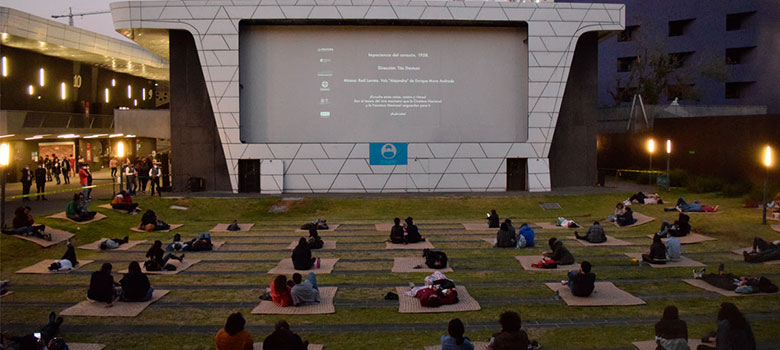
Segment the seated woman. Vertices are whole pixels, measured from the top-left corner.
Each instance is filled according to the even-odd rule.
[[[121,239],[117,238],[107,239],[99,243],[99,249],[104,250],[110,250],[118,248],[123,244],[127,244],[129,241],[129,236],[125,236],[125,237]]]
[[[88,209],[88,205],[86,201],[82,192],[74,193],[73,199],[66,208],[66,216],[70,219],[74,221],[81,222],[92,220],[96,214],[96,212],[90,211]]]
[[[142,271],[139,263],[135,261],[131,261],[128,267],[128,272],[119,282],[122,288],[122,296],[120,300],[130,302],[139,302],[151,300],[154,290],[151,286],[148,278]]]
[[[584,236],[580,236],[576,230],[574,233],[576,239],[584,240],[593,243],[601,243],[606,242],[607,238],[603,229],[598,221],[595,221]]]
[[[516,247],[517,242],[515,236],[509,231],[508,226],[506,222],[501,223],[499,231],[497,233],[495,247],[502,248],[512,248]]]
[[[312,258],[312,253],[307,241],[305,237],[300,237],[298,245],[294,249],[291,257],[293,265],[296,270],[307,270],[311,269],[314,265],[316,258]]]
[[[294,283],[292,281],[288,281],[285,275],[279,275],[271,282],[270,289],[270,294],[273,302],[283,307],[290,306],[294,305],[291,294],[291,290]]]
[[[240,231],[241,229],[241,228],[238,223],[237,220],[233,220],[233,222],[227,227],[227,231]]]
[[[110,206],[114,209],[127,211],[129,213],[134,213],[137,211],[138,203],[134,203],[130,194],[123,190],[118,193],[113,199]]]
[[[627,206],[625,206],[625,207],[622,214],[620,215],[616,215],[615,219],[615,223],[619,226],[628,226],[633,224],[637,221],[633,216],[633,212],[631,208]],[[618,204],[622,206],[622,203]]]
[[[154,211],[148,210],[143,214],[140,225],[137,228],[146,232],[158,231],[162,231],[170,229],[170,225],[158,219]]]
[[[424,285],[419,287],[414,286],[410,281],[410,291],[404,292],[404,296],[410,296],[415,297],[420,300],[421,307],[438,307],[442,305],[454,304],[458,302],[457,292],[453,281],[447,278],[441,271],[436,271],[424,279]]]
[[[718,205],[714,206],[704,205],[700,203],[697,199],[692,203],[687,203],[683,198],[679,198],[674,207],[663,209],[666,211],[692,212],[717,212],[721,206]]]
[[[552,252],[544,252],[542,261],[531,266],[538,268],[555,268],[559,265],[569,265],[574,264],[575,260],[573,256],[563,244],[563,242],[554,238],[549,238],[548,244]]]
[[[490,213],[487,215],[488,225],[489,228],[499,228],[500,224],[499,226],[500,219],[495,209],[492,209]]]
[[[320,249],[324,246],[324,242],[323,241],[318,234],[317,230],[315,229],[310,229],[309,232],[309,239],[307,240],[308,246],[309,244],[310,249]]]
[[[665,237],[670,236],[677,237],[681,237],[685,236],[689,234],[691,230],[690,220],[690,216],[683,213],[679,213],[678,219],[673,223],[669,223],[668,221],[664,220],[658,233],[656,234]]]
[[[31,237],[36,237],[51,241],[51,235],[44,232],[45,228],[45,225],[34,225],[34,220],[30,212],[31,211],[30,207],[18,207],[14,213],[14,218],[12,222],[13,230],[7,230],[3,229],[1,233],[8,234],[13,234]]]
[[[400,225],[400,219],[396,217],[395,219],[394,217],[394,225],[391,229],[390,238],[390,242],[396,244],[403,244],[404,242],[404,227]]]
[[[768,242],[759,237],[754,237],[753,244],[751,252],[743,251],[744,262],[757,263],[775,260],[780,260],[780,241]]]
[[[714,347],[703,343],[697,347],[697,350],[712,350],[727,349],[756,350],[756,341],[751,326],[736,306],[732,303],[724,302],[721,306],[717,316],[718,323],[717,330],[714,337],[705,337],[708,343],[715,342]]]
[[[181,262],[185,256],[183,253],[180,257],[178,257],[172,254],[163,255],[166,253],[162,249],[162,243],[160,240],[156,240],[153,244],[148,250],[145,256],[148,260],[145,264],[147,271],[160,271],[165,268],[167,262],[171,259],[179,260]]]
[[[653,235],[653,242],[648,253],[642,254],[642,260],[648,263],[653,264],[665,264],[667,256],[667,250],[662,240],[662,237],[658,235]]]
[[[413,224],[413,218],[408,216],[405,220],[404,230],[405,232],[405,243],[411,244],[420,242],[425,241],[425,237],[420,235],[419,231],[416,225]]]
[[[237,312],[229,316],[224,327],[218,331],[215,338],[216,350],[253,350],[253,339],[250,333],[244,329],[246,322],[241,313]]]
[[[608,221],[613,222],[615,222],[619,216],[624,215],[626,210],[626,206],[622,202],[617,204],[613,215],[608,217]]]
[[[76,259],[76,255],[75,250],[73,246],[69,240],[68,242],[66,251],[62,258],[53,262],[48,268],[51,271],[66,271],[71,270],[77,266],[78,266],[78,260]]]
[[[442,336],[440,342],[441,350],[472,350],[475,348],[468,337],[464,337],[465,329],[463,322],[460,319],[456,318],[451,320],[448,325],[448,334]]]
[[[119,297],[119,292],[115,287],[120,285],[116,282],[115,282],[111,274],[112,266],[110,263],[104,263],[99,271],[93,272],[91,276],[90,283],[87,295],[88,300],[96,302],[103,302],[107,304],[106,307],[110,307],[113,306],[113,301]]]
[[[665,350],[688,349],[688,332],[686,322],[680,319],[678,313],[678,309],[674,306],[669,306],[665,307],[661,320],[655,324],[655,339],[658,346],[656,349]]]
[[[519,231],[516,237],[518,244],[518,248],[534,247],[535,233],[533,229],[526,223],[523,223],[521,226]],[[525,245],[521,245],[524,241]]]
[[[521,329],[522,324],[520,316],[516,312],[510,311],[505,311],[500,315],[499,322],[501,326],[500,332],[492,335],[487,349],[495,350],[500,349],[530,349],[531,343],[526,332]]]
[[[642,204],[662,204],[663,202],[661,198],[657,193],[645,194],[642,192],[638,192],[630,197],[627,202]]]

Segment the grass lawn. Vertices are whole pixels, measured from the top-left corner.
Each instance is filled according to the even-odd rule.
[[[13,333],[34,332],[44,324],[49,311],[60,311],[83,300],[91,273],[104,262],[112,262],[116,272],[133,260],[142,260],[152,240],[170,241],[175,232],[189,239],[221,222],[256,223],[251,232],[215,233],[211,239],[228,241],[219,251],[186,254],[203,262],[172,276],[150,276],[153,286],[173,291],[135,318],[66,317],[62,335],[69,342],[107,343],[107,349],[213,349],[213,336],[231,312],[242,311],[256,341],[262,341],[276,321],[285,318],[302,337],[331,349],[417,349],[437,343],[451,318],[458,317],[465,322],[470,339],[484,342],[498,329],[497,316],[506,309],[519,312],[529,334],[547,349],[631,348],[632,341],[653,339],[652,325],[667,305],[676,305],[689,324],[689,336],[695,339],[716,328],[716,315],[720,302],[733,302],[748,316],[760,344],[780,343],[780,297],[774,296],[725,297],[695,288],[680,280],[691,277],[691,268],[656,269],[639,265],[622,254],[648,251],[651,240],[645,236],[655,232],[663,220],[675,220],[676,212],[663,212],[663,205],[633,207],[635,211],[657,219],[639,227],[618,229],[605,223],[606,234],[635,244],[623,247],[584,247],[574,241],[564,241],[578,261],[590,260],[600,281],[609,281],[647,302],[642,306],[574,308],[552,298],[552,292],[543,284],[565,278],[563,273],[524,271],[514,255],[541,255],[549,238],[571,236],[570,230],[536,230],[536,247],[528,249],[495,249],[481,239],[495,237],[495,231],[466,231],[460,223],[484,221],[484,213],[492,209],[517,223],[551,221],[560,216],[588,225],[611,214],[616,203],[630,196],[627,192],[614,194],[433,197],[400,197],[358,198],[312,197],[293,203],[287,213],[269,213],[269,208],[281,199],[136,198],[142,208],[154,210],[166,223],[185,225],[171,233],[138,233],[129,231],[141,218],[97,207],[108,219],[85,225],[45,217],[44,213],[35,213],[37,223],[75,233],[74,246],[90,243],[102,237],[124,237],[150,241],[128,251],[98,252],[77,249],[78,258],[97,261],[67,275],[20,275],[13,272],[43,259],[58,259],[65,252],[63,243],[45,250],[32,243],[4,235],[0,236],[0,279],[11,279],[14,294],[0,298],[0,328]],[[302,235],[294,229],[319,216],[341,226],[334,232],[319,232],[325,240],[337,240],[337,249],[315,252],[316,256],[341,259],[331,274],[317,276],[321,286],[338,286],[335,314],[306,316],[250,315],[250,310],[259,302],[257,298],[273,277],[266,272],[291,253],[285,246]],[[480,302],[482,310],[447,314],[399,314],[397,302],[383,300],[384,294],[410,282],[421,283],[424,273],[390,273],[393,257],[419,256],[419,251],[383,250],[388,233],[376,231],[373,224],[412,216],[435,247],[446,252],[455,271],[447,274]],[[723,214],[691,214],[693,230],[718,240],[683,246],[683,254],[706,265],[711,272],[724,262],[727,272],[765,276],[780,283],[780,265],[748,264],[729,250],[749,246],[754,236],[780,241],[780,233],[760,224],[760,210],[744,208],[741,198],[723,198],[713,194],[690,194],[676,190],[662,194],[669,202],[681,197],[721,206]],[[544,211],[538,205],[543,202],[559,202],[563,209]],[[187,206],[187,211],[169,209],[169,205]],[[92,208],[109,200],[92,202]]]

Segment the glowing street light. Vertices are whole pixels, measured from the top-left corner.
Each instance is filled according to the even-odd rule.
[[[763,158],[763,164],[765,167],[765,175],[763,193],[763,205],[762,224],[765,225],[767,224],[766,213],[767,215],[767,189],[768,175],[769,169],[772,165],[773,156],[771,146],[767,145],[764,151]]]
[[[666,143],[667,169],[666,173],[667,183],[667,192],[670,188],[670,181],[671,183],[670,176],[670,157],[672,148],[671,141],[672,140],[667,139]]]
[[[6,169],[9,164],[10,156],[10,148],[8,143],[2,143],[0,146],[0,195],[0,228],[5,229],[5,195],[6,173]]]
[[[117,143],[117,151],[116,153],[118,158],[120,158],[124,157],[125,152],[124,149],[124,143],[120,141],[120,142]]]
[[[648,170],[649,184],[652,184],[652,157],[655,150],[655,142],[653,139],[649,139],[647,143],[647,148],[649,155],[649,166]]]

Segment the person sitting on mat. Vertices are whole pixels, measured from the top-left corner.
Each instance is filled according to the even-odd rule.
[[[224,328],[219,330],[215,337],[216,350],[252,350],[254,341],[250,333],[244,329],[246,321],[240,312],[237,312],[232,314],[228,317]]]
[[[579,269],[570,271],[568,274],[568,281],[562,281],[562,284],[566,285],[570,288],[572,295],[580,297],[587,297],[591,295],[595,287],[596,275],[591,272],[592,266],[588,261],[583,261]]]
[[[310,229],[309,232],[309,239],[307,240],[308,246],[309,244],[310,249],[320,249],[324,246],[324,242],[318,234],[318,233],[316,229]]]
[[[555,238],[551,238],[548,240],[548,244],[552,252],[548,253],[547,252],[543,253],[543,257],[554,262],[558,265],[569,265],[574,264],[575,260],[573,256],[564,245],[562,241],[558,240]]]
[[[579,236],[577,231],[573,232],[576,239],[584,240],[593,243],[601,243],[606,242],[607,238],[603,229],[598,221],[595,221],[584,236]]]
[[[171,259],[180,260],[178,261],[182,262],[185,256],[183,253],[180,257],[178,257],[170,253],[166,255],[162,248],[162,243],[160,240],[156,240],[153,244],[148,250],[145,256],[148,260],[145,264],[147,271],[160,271],[166,269],[167,262]]]
[[[667,350],[688,349],[688,333],[686,321],[680,320],[677,307],[670,305],[665,308],[661,320],[655,324],[655,339],[658,350]]]
[[[752,350],[756,350],[756,341],[751,326],[736,306],[732,303],[724,302],[721,306],[717,316],[718,325],[717,330],[714,334],[711,333],[702,338],[703,343],[697,347],[697,350],[724,350],[729,349]],[[705,344],[714,342],[713,346]]]
[[[452,280],[448,278],[440,271],[436,271],[424,278],[424,285],[418,287],[409,281],[410,290],[404,293],[405,296],[411,296],[420,300],[420,305],[424,307],[438,307],[442,305],[453,304],[459,302],[455,285]]]
[[[66,210],[66,217],[74,221],[81,222],[92,220],[97,213],[93,211],[89,211],[87,201],[86,201],[82,192],[74,193],[72,201],[67,205]]]
[[[237,220],[233,220],[233,222],[227,227],[227,231],[240,231],[241,229],[241,228],[238,223]]]
[[[288,281],[285,275],[279,275],[271,282],[270,289],[270,295],[273,302],[283,307],[290,306],[294,305],[292,298],[291,291],[294,281]]]
[[[149,209],[143,214],[140,225],[137,228],[146,232],[158,231],[162,231],[170,229],[170,225],[158,219],[154,211]]]
[[[516,236],[517,232],[515,228],[512,223],[511,219],[506,219],[505,218],[504,223],[506,223],[509,231],[513,236]]]
[[[300,237],[298,244],[294,249],[291,257],[293,265],[296,270],[308,270],[312,268],[316,262],[316,258],[312,257],[312,253],[307,241],[305,237]]]
[[[680,261],[681,259],[682,248],[681,243],[679,239],[675,237],[668,237],[665,242],[666,248],[666,260],[674,262],[676,261]]]
[[[119,296],[121,289],[114,288],[121,286],[116,282],[115,282],[111,274],[112,266],[110,263],[104,263],[101,267],[99,271],[93,272],[91,276],[90,283],[87,295],[87,299],[96,302],[103,302],[107,304],[106,307],[112,307],[113,303]]]
[[[464,336],[465,331],[465,327],[463,323],[458,317],[449,321],[448,328],[448,334],[442,336],[440,340],[441,350],[473,350],[474,347],[469,338]]]
[[[664,220],[661,225],[659,232],[656,234],[662,237],[672,236],[675,237],[681,237],[685,236],[689,234],[691,230],[690,220],[690,216],[683,213],[679,213],[678,219],[673,223],[669,223],[669,221]]]
[[[315,304],[320,304],[320,295],[316,279],[314,272],[309,272],[307,280],[302,280],[302,276],[298,273],[294,273],[292,277],[295,284],[290,291],[290,292],[294,306],[299,306]]]
[[[617,204],[613,215],[608,217],[608,221],[613,222],[620,216],[625,214],[625,210],[626,208],[625,204],[621,202]]]
[[[614,222],[619,226],[629,226],[633,224],[637,221],[633,216],[633,210],[628,206],[626,206],[622,203],[618,203],[618,206],[623,206],[622,213],[614,216]]]
[[[780,260],[780,241],[768,242],[759,237],[754,237],[753,244],[751,252],[743,251],[743,257],[745,262],[753,263],[757,263],[775,260]]]
[[[486,219],[488,220],[488,228],[499,228],[500,224],[499,226],[500,219],[495,209],[492,209],[490,213],[488,214]]]
[[[111,208],[118,210],[123,210],[133,214],[137,213],[138,203],[134,203],[130,194],[123,190],[114,197],[111,203]]]
[[[413,218],[408,216],[405,220],[404,229],[404,237],[405,243],[410,244],[421,242],[425,241],[425,237],[420,235],[419,231],[416,225],[413,224]]]
[[[535,233],[533,229],[527,223],[523,223],[521,226],[519,231],[516,237],[517,245],[518,248],[527,248],[534,247]]]
[[[127,244],[129,241],[129,236],[125,236],[123,239],[115,238],[107,239],[99,243],[99,249],[102,250],[110,250],[119,248],[122,244]]]
[[[679,198],[674,207],[666,208],[663,210],[668,211],[691,212],[717,212],[721,206],[718,205],[714,206],[704,205],[697,200],[692,203],[687,203],[683,198]]]
[[[30,213],[31,211],[30,207],[19,207],[15,210],[12,225],[13,229],[9,230],[3,229],[1,233],[8,234],[13,234],[30,237],[36,237],[51,241],[51,235],[45,232],[45,225],[34,225],[34,219]]]
[[[661,236],[657,235],[653,235],[653,242],[648,253],[642,254],[642,260],[648,263],[653,264],[665,264],[667,257],[667,249],[662,240]]]
[[[531,345],[527,333],[521,329],[522,323],[520,316],[516,312],[510,311],[505,311],[500,315],[499,322],[501,326],[500,332],[492,335],[487,348],[490,350],[529,349]]]
[[[291,331],[289,325],[286,321],[282,320],[277,322],[274,328],[274,332],[265,338],[262,348],[265,350],[307,350],[309,343],[308,341],[303,341],[300,336]]]
[[[129,263],[128,271],[119,282],[122,288],[122,295],[121,300],[128,302],[141,302],[151,300],[154,291],[147,276],[142,271],[140,265],[136,260]]]
[[[516,247],[517,242],[515,236],[509,231],[508,226],[506,222],[501,223],[499,231],[497,233],[495,247],[502,248],[512,248]]]
[[[390,238],[390,242],[394,244],[403,244],[404,242],[404,227],[400,225],[400,220],[397,216],[395,219],[394,217],[394,224],[392,228],[391,229]]]
[[[68,241],[66,251],[62,257],[62,258],[58,260],[54,260],[48,268],[51,271],[66,271],[71,270],[76,267],[79,263],[76,257],[75,249],[74,248],[70,241]]]

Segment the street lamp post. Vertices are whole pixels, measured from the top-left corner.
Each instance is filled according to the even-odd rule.
[[[652,184],[652,158],[655,148],[655,143],[653,139],[649,139],[647,144],[649,155],[649,166],[648,170],[649,184]]]
[[[669,191],[670,187],[671,180],[670,179],[670,164],[671,144],[671,140],[667,139],[666,144],[667,165],[666,175],[667,179],[667,191]]]
[[[766,219],[767,211],[767,189],[768,175],[769,169],[772,164],[772,151],[771,147],[767,145],[765,149],[763,159],[763,163],[765,167],[765,174],[763,190],[763,199],[762,203],[763,209],[762,220],[762,224],[765,225],[767,224],[767,217]]]
[[[10,153],[10,146],[6,143],[2,143],[0,146],[0,200],[0,228],[5,229],[5,199],[6,175],[7,167],[9,163]]]

